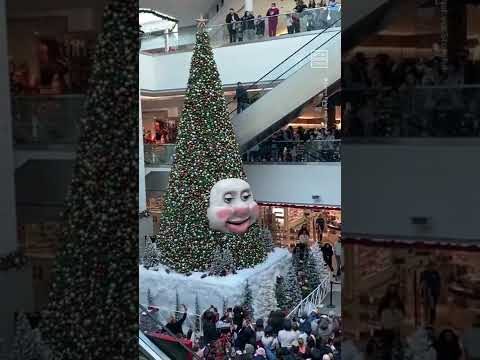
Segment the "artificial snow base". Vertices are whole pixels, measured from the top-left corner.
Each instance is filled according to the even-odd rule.
[[[195,299],[197,294],[201,313],[213,304],[221,312],[225,298],[228,307],[239,305],[242,300],[242,295],[247,279],[252,290],[254,311],[257,310],[258,295],[263,284],[267,283],[274,284],[277,276],[285,273],[290,263],[291,255],[288,250],[276,247],[264,262],[252,268],[240,270],[235,274],[222,277],[214,276],[200,277],[205,273],[199,272],[193,273],[189,276],[173,272],[166,273],[165,267],[160,266],[156,270],[146,269],[141,265],[139,271],[140,301],[143,305],[147,303],[147,292],[149,288],[153,298],[153,304],[157,306],[164,311],[174,311],[176,306],[176,292],[178,292],[180,303],[186,305],[190,313],[195,313]]]

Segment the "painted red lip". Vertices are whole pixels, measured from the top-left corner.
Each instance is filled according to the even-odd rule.
[[[236,233],[245,233],[248,229],[250,225],[250,217],[249,217],[245,219],[246,220],[236,222],[232,221],[227,221],[226,224],[227,229],[231,232]]]

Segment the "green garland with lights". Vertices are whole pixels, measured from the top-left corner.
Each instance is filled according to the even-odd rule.
[[[245,235],[225,234],[210,229],[206,215],[209,202],[210,189],[217,181],[227,178],[239,178],[246,179],[239,148],[227,110],[222,86],[207,33],[201,29],[197,33],[191,63],[190,74],[185,98],[184,107],[179,124],[175,161],[172,166],[167,193],[165,199],[165,206],[160,219],[161,233],[157,235],[157,246],[166,265],[179,272],[204,271],[208,269],[217,247],[228,248],[232,254],[237,269],[251,267],[263,261],[266,255],[261,237],[261,229],[254,224]]]
[[[138,299],[135,295],[138,291],[138,110],[138,53],[139,49],[138,2],[130,0],[109,0],[105,8],[102,31],[98,38],[90,81],[80,125],[81,131],[73,176],[66,204],[63,238],[56,260],[53,281],[48,303],[41,325],[41,331],[53,354],[52,359],[86,360],[103,359],[138,359]]]

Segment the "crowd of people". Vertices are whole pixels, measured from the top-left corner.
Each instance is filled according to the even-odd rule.
[[[343,116],[346,136],[408,136],[412,137],[429,136],[480,136],[480,87],[467,86],[479,81],[480,64],[470,60],[467,51],[458,62],[445,67],[441,57],[395,59],[386,54],[381,54],[369,59],[362,53],[357,53],[349,60],[342,63],[342,81],[344,101]]]
[[[329,129],[323,127],[306,129],[301,126],[295,128],[289,126],[278,131],[265,141],[253,147],[248,153],[244,155],[244,160],[251,162],[315,162],[331,162],[340,161],[340,147],[341,131],[335,128]]]
[[[304,314],[299,318],[293,317],[289,320],[283,311],[272,311],[267,319],[252,319],[248,309],[238,306],[226,309],[223,314],[219,314],[218,310],[212,306],[202,314],[203,336],[195,340],[191,331],[186,335],[193,338],[193,350],[199,358],[206,360],[282,360],[299,360],[303,359],[322,360],[340,359],[341,349],[341,319],[333,314],[321,314],[319,310],[313,311],[309,314]],[[183,337],[183,332],[179,328],[179,321],[173,319],[165,326],[176,331],[177,336]]]
[[[225,19],[229,36],[229,42],[232,43],[246,41],[250,41],[264,37],[267,32],[269,37],[277,37],[278,22],[280,14],[280,10],[274,2],[267,11],[265,16],[259,15],[255,16],[252,11],[245,11],[243,15],[239,15],[232,7]],[[321,1],[310,0],[307,5],[303,0],[297,0],[296,4],[291,13],[285,14],[287,30],[289,34],[322,29],[326,28],[338,20],[338,16],[330,14],[330,10],[338,11],[340,7],[336,0],[319,0]],[[308,11],[316,8],[323,8],[328,10],[326,12],[312,11]]]

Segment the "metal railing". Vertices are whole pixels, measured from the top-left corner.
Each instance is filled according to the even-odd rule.
[[[84,95],[37,95],[35,96],[16,96],[12,97],[12,112],[14,141],[17,146],[23,144],[28,145],[77,144],[80,133],[80,119],[82,114],[84,99]]]
[[[399,88],[386,87],[376,88],[344,88],[341,95],[344,100],[343,115],[344,137],[480,137],[480,85],[465,85],[463,86],[403,86]]]
[[[340,9],[326,7],[322,8],[317,8],[305,9],[301,13],[293,12],[271,16],[257,16],[252,19],[246,20],[242,20],[228,24],[226,23],[207,27],[206,30],[210,37],[211,46],[215,48],[233,44],[242,44],[247,42],[262,41],[280,36],[322,30],[331,27],[333,23],[340,27],[340,23],[337,21],[340,17]],[[195,45],[195,36],[194,32],[171,32],[151,33],[142,35],[142,51],[150,51],[161,54],[183,51],[192,51]],[[240,19],[245,14],[239,14]]]
[[[305,313],[309,313],[319,307],[323,304],[330,290],[330,277],[325,276],[320,282],[320,284],[306,297],[293,309],[290,312],[287,316],[287,318],[298,317],[302,316]]]

